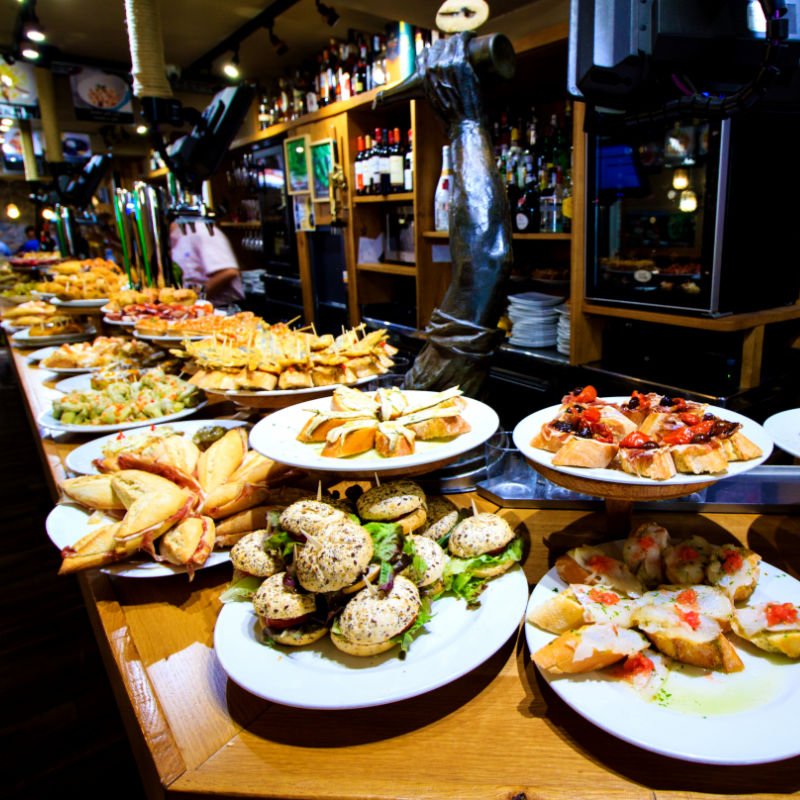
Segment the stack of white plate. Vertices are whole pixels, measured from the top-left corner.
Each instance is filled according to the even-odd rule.
[[[558,307],[557,310],[559,317],[556,327],[557,337],[556,347],[558,352],[565,355],[569,355],[570,351],[570,333],[571,329],[570,314],[570,307],[567,303]]]
[[[509,296],[509,304],[508,315],[512,323],[511,335],[508,342],[514,346],[541,348],[554,346],[557,342],[557,325],[559,314],[557,309],[564,304],[564,297],[531,291]]]

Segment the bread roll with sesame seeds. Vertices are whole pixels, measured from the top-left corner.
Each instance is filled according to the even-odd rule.
[[[230,552],[231,561],[235,570],[258,577],[269,577],[283,569],[284,565],[283,559],[277,551],[265,550],[265,543],[271,534],[266,530],[257,530],[245,535],[234,544]]]
[[[423,526],[427,518],[427,504],[425,494],[419,485],[409,480],[399,480],[372,487],[361,495],[357,501],[357,513],[361,519],[369,521],[392,522],[399,524],[405,535]]]
[[[459,558],[471,558],[482,555],[499,553],[511,542],[515,535],[507,521],[498,515],[486,512],[481,512],[463,520],[454,527],[448,541],[448,548],[451,554]],[[492,577],[500,574],[510,568],[516,562],[510,559],[495,566],[473,571],[474,577]]]
[[[279,572],[265,579],[253,597],[253,606],[265,635],[278,643],[289,646],[301,646],[315,642],[326,635],[327,627],[310,619],[316,610],[315,595],[303,593],[286,586],[284,582],[285,572]]]

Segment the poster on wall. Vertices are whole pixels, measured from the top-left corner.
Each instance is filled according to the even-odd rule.
[[[77,119],[122,123],[132,123],[134,119],[131,91],[127,81],[119,75],[88,67],[82,67],[70,76],[70,80],[74,106]]]
[[[62,153],[64,160],[75,163],[76,162],[80,163],[85,161],[92,155],[90,135],[86,133],[68,132],[61,133]]]
[[[32,65],[17,61],[13,64],[9,64],[0,59],[0,116],[15,119],[39,118],[38,93],[34,69]]]
[[[3,165],[7,171],[15,172],[24,171],[22,134],[19,128],[11,128],[4,136],[5,140],[2,145]],[[33,130],[32,137],[34,154],[39,169],[43,169],[43,147],[41,131]]]

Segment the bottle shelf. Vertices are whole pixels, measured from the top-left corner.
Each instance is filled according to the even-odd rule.
[[[261,225],[261,221],[257,220],[251,221],[220,221],[216,224],[223,228],[259,228]]]
[[[512,240],[545,241],[570,241],[572,237],[572,233],[533,233],[529,234],[521,233],[512,233]],[[428,239],[440,239],[445,240],[449,239],[449,232],[437,231],[423,231],[422,237]]]
[[[367,262],[357,263],[357,271],[374,272],[412,277],[416,277],[417,271],[414,265],[397,264],[393,263]]]
[[[394,202],[413,202],[414,196],[413,192],[402,192],[386,195],[355,195],[352,199],[354,204],[369,203]]]

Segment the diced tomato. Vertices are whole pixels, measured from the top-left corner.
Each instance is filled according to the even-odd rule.
[[[662,440],[669,445],[681,445],[691,443],[693,436],[691,427],[686,426],[666,433],[662,436]]]
[[[614,559],[607,556],[599,555],[593,555],[586,562],[588,567],[594,572],[601,574],[605,574],[611,571],[614,565]]]
[[[696,425],[701,422],[701,418],[696,414],[692,412],[684,412],[679,414],[679,419],[687,425],[691,426]]]
[[[676,602],[682,605],[696,606],[698,600],[696,591],[692,589],[685,589],[678,594],[676,598]]]
[[[629,676],[640,674],[650,674],[654,669],[654,665],[651,659],[642,653],[637,653],[627,657],[622,667],[622,674]]]
[[[614,605],[620,602],[619,596],[613,592],[600,590],[602,589],[594,588],[588,592],[589,598],[595,602],[605,605]]]
[[[697,559],[699,556],[699,552],[695,549],[689,546],[682,546],[677,552],[678,557],[682,561],[691,561]]]
[[[573,398],[575,402],[584,403],[590,403],[596,400],[598,395],[596,390],[593,386],[589,385],[582,388]]]
[[[627,448],[639,448],[648,442],[652,441],[649,436],[638,431],[635,431],[625,436],[620,442],[620,447]]]
[[[656,541],[650,536],[646,535],[639,538],[638,541],[639,545],[644,549],[647,550],[657,546]]]
[[[729,575],[733,574],[742,568],[743,564],[743,557],[738,551],[732,550],[725,551],[721,554],[723,558],[722,568],[725,573]]]
[[[121,432],[117,434],[116,439],[121,441],[121,440],[125,438],[125,436],[123,432]]]
[[[610,429],[604,423],[596,423],[592,425],[592,430],[593,438],[599,441],[607,443],[613,443],[613,435]]]
[[[696,630],[700,625],[700,615],[695,611],[685,611],[681,609],[677,609],[677,613],[681,620],[689,626],[692,630]]]
[[[768,625],[771,626],[783,623],[796,623],[798,620],[798,612],[796,607],[792,604],[787,602],[782,604],[770,603],[766,606],[766,616]]]

